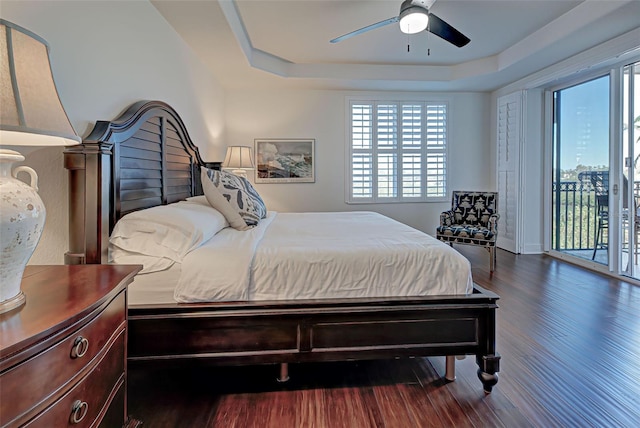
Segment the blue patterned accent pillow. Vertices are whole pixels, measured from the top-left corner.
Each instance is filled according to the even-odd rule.
[[[265,218],[267,214],[267,209],[262,199],[258,193],[247,179],[224,171],[210,170],[206,168],[206,176],[231,207],[233,211],[239,215],[247,226],[251,227],[257,225],[261,219]],[[229,223],[236,228],[232,222],[228,219]]]

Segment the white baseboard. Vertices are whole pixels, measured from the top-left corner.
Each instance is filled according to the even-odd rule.
[[[540,254],[544,253],[542,244],[525,244],[522,254]]]

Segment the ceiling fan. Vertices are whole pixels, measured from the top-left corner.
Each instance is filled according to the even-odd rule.
[[[329,42],[336,43],[357,35],[394,23],[399,22],[401,31],[406,34],[414,34],[425,30],[453,44],[458,47],[462,47],[469,43],[470,39],[440,18],[429,11],[429,9],[435,2],[435,0],[404,0],[401,5],[399,16],[384,20],[359,29],[336,38]]]

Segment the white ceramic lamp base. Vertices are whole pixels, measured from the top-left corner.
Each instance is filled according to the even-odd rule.
[[[46,211],[43,203],[37,192],[37,175],[33,169],[22,165],[12,170],[12,163],[24,161],[24,157],[16,151],[1,149],[0,154],[0,290],[0,314],[14,309],[25,303],[25,296],[20,289],[23,273],[27,263],[33,253],[42,233],[45,221]],[[15,177],[20,172],[25,172],[29,174],[31,179],[31,187]]]
[[[235,169],[231,171],[233,174],[240,177],[247,178],[247,171],[243,169]]]

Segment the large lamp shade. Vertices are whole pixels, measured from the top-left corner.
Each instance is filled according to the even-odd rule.
[[[3,147],[8,146],[64,146],[77,144],[81,141],[75,132],[60,101],[49,62],[49,47],[43,39],[28,30],[0,18],[0,147],[0,191],[0,314],[17,308],[25,302],[25,294],[19,289],[25,266],[33,253],[42,233],[46,214],[45,207],[37,192],[37,173],[27,166],[12,167],[12,163],[24,161],[24,157],[18,152]],[[30,185],[25,183],[16,177],[22,172],[28,176]]]

